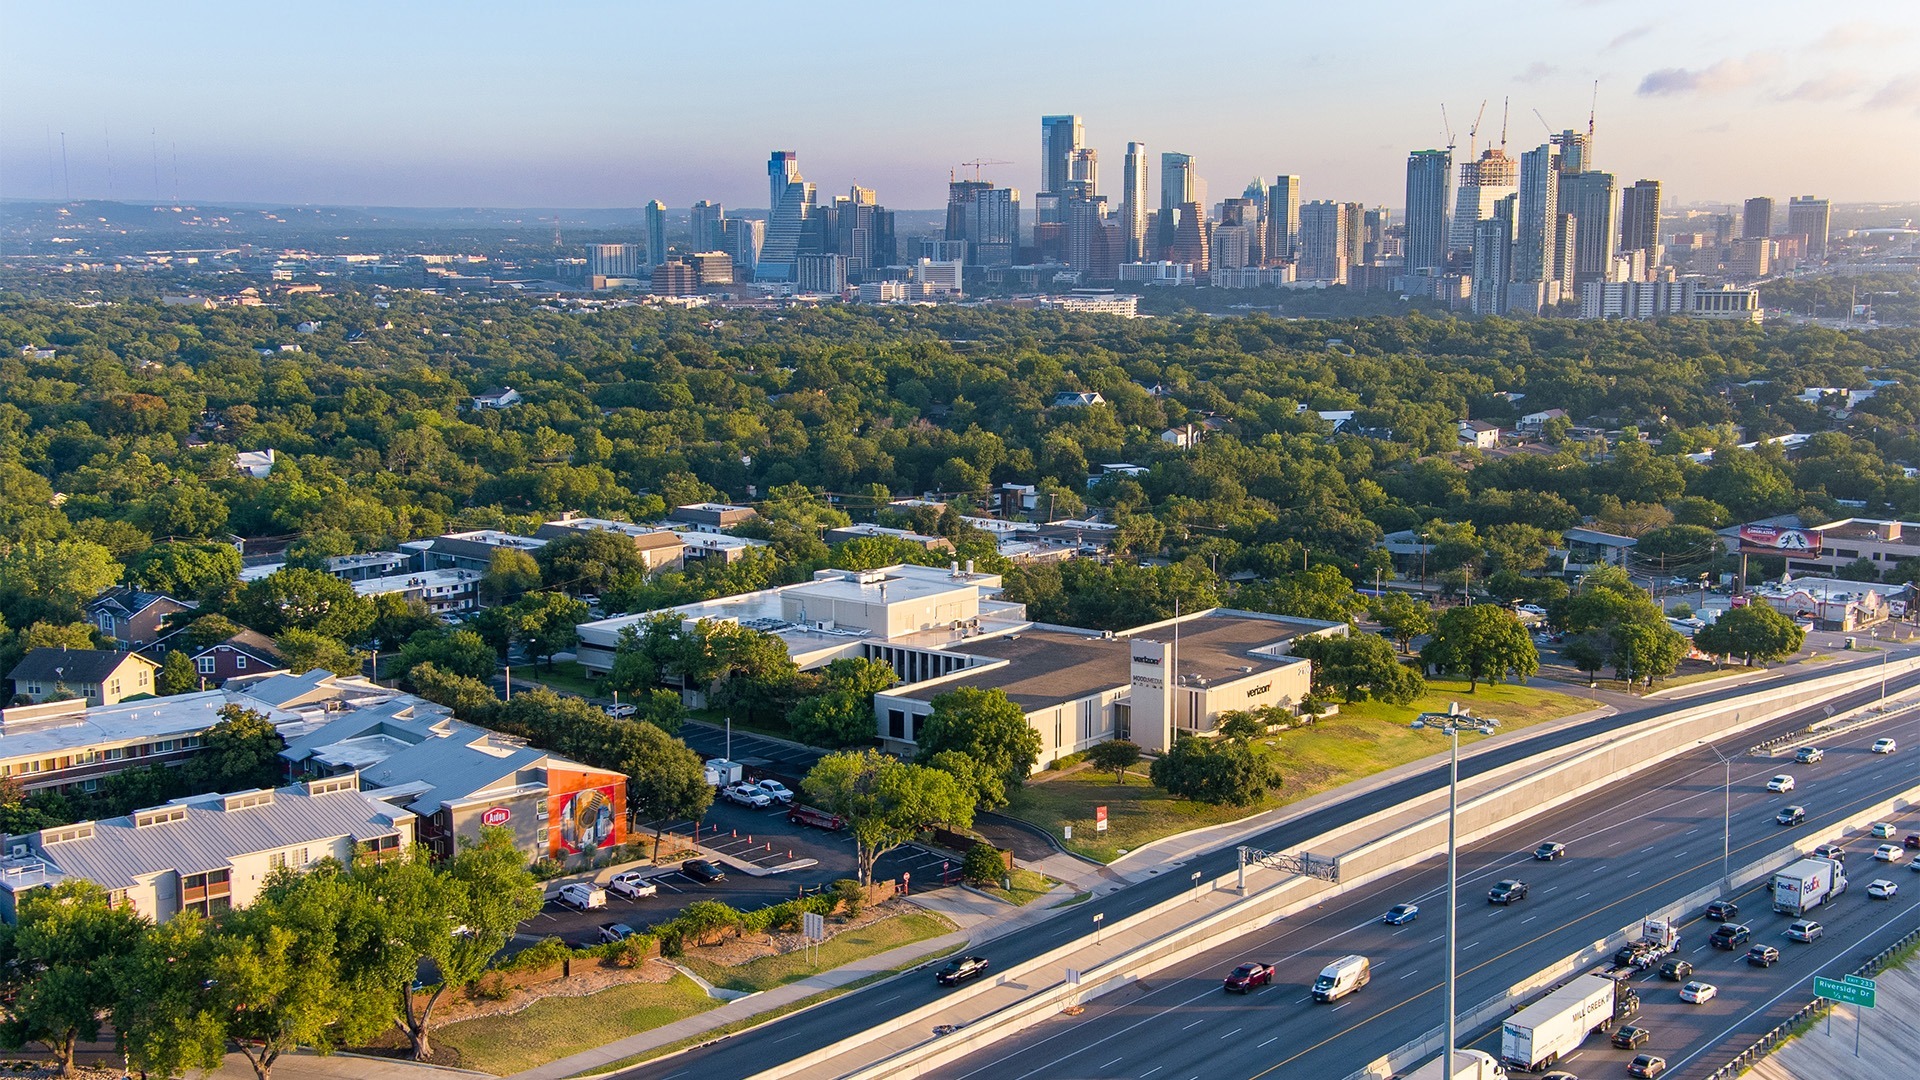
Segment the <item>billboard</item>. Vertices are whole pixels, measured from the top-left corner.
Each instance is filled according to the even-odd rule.
[[[1739,528],[1739,538],[1744,549],[1762,549],[1787,553],[1819,554],[1823,539],[1819,533],[1809,530],[1758,524],[1745,524]]]
[[[549,834],[550,855],[557,858],[616,846],[620,842],[621,814],[616,804],[617,785],[604,785],[551,796]]]

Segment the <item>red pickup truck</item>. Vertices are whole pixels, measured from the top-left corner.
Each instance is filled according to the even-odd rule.
[[[1224,979],[1224,989],[1230,992],[1246,993],[1256,987],[1270,984],[1275,969],[1273,965],[1256,962],[1239,965]]]
[[[808,806],[796,804],[790,808],[787,815],[790,822],[837,832],[844,828],[844,822],[839,815]]]

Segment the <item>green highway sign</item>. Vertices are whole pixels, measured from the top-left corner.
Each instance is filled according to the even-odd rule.
[[[1852,985],[1869,989],[1877,989],[1877,984],[1875,980],[1852,974],[1842,976],[1842,981]]]
[[[1813,989],[1817,996],[1866,1008],[1875,1008],[1877,991],[1872,987],[1864,987],[1841,981],[1815,976]]]

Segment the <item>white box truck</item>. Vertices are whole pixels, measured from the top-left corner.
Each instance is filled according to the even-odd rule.
[[[1615,1015],[1616,980],[1602,975],[1585,974],[1550,992],[1546,997],[1510,1017],[1503,1025],[1501,1059],[1508,1067],[1529,1071],[1542,1071],[1578,1048],[1589,1034],[1605,1030]]]
[[[1482,1051],[1471,1049],[1457,1049],[1454,1053],[1454,1066],[1450,1077],[1443,1072],[1442,1058],[1436,1057],[1406,1076],[1404,1080],[1507,1080],[1508,1075],[1503,1067],[1490,1055]]]
[[[722,788],[741,782],[743,775],[743,767],[738,763],[722,758],[716,758],[705,761],[705,777],[707,785]]]
[[[1830,859],[1809,857],[1797,861],[1774,875],[1771,888],[1772,904],[1775,912],[1798,917],[1819,906],[1845,890],[1847,882],[1842,864]]]
[[[1370,980],[1370,961],[1366,956],[1349,955],[1333,962],[1325,967],[1312,985],[1311,992],[1314,999],[1320,1002],[1332,1002],[1365,986]]]

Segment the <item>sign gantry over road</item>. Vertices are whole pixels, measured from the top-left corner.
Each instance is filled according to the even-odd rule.
[[[1876,1008],[1877,989],[1870,980],[1860,980],[1868,985],[1859,985],[1854,982],[1815,977],[1813,981],[1813,988],[1816,995],[1831,1000],[1867,1008]]]

